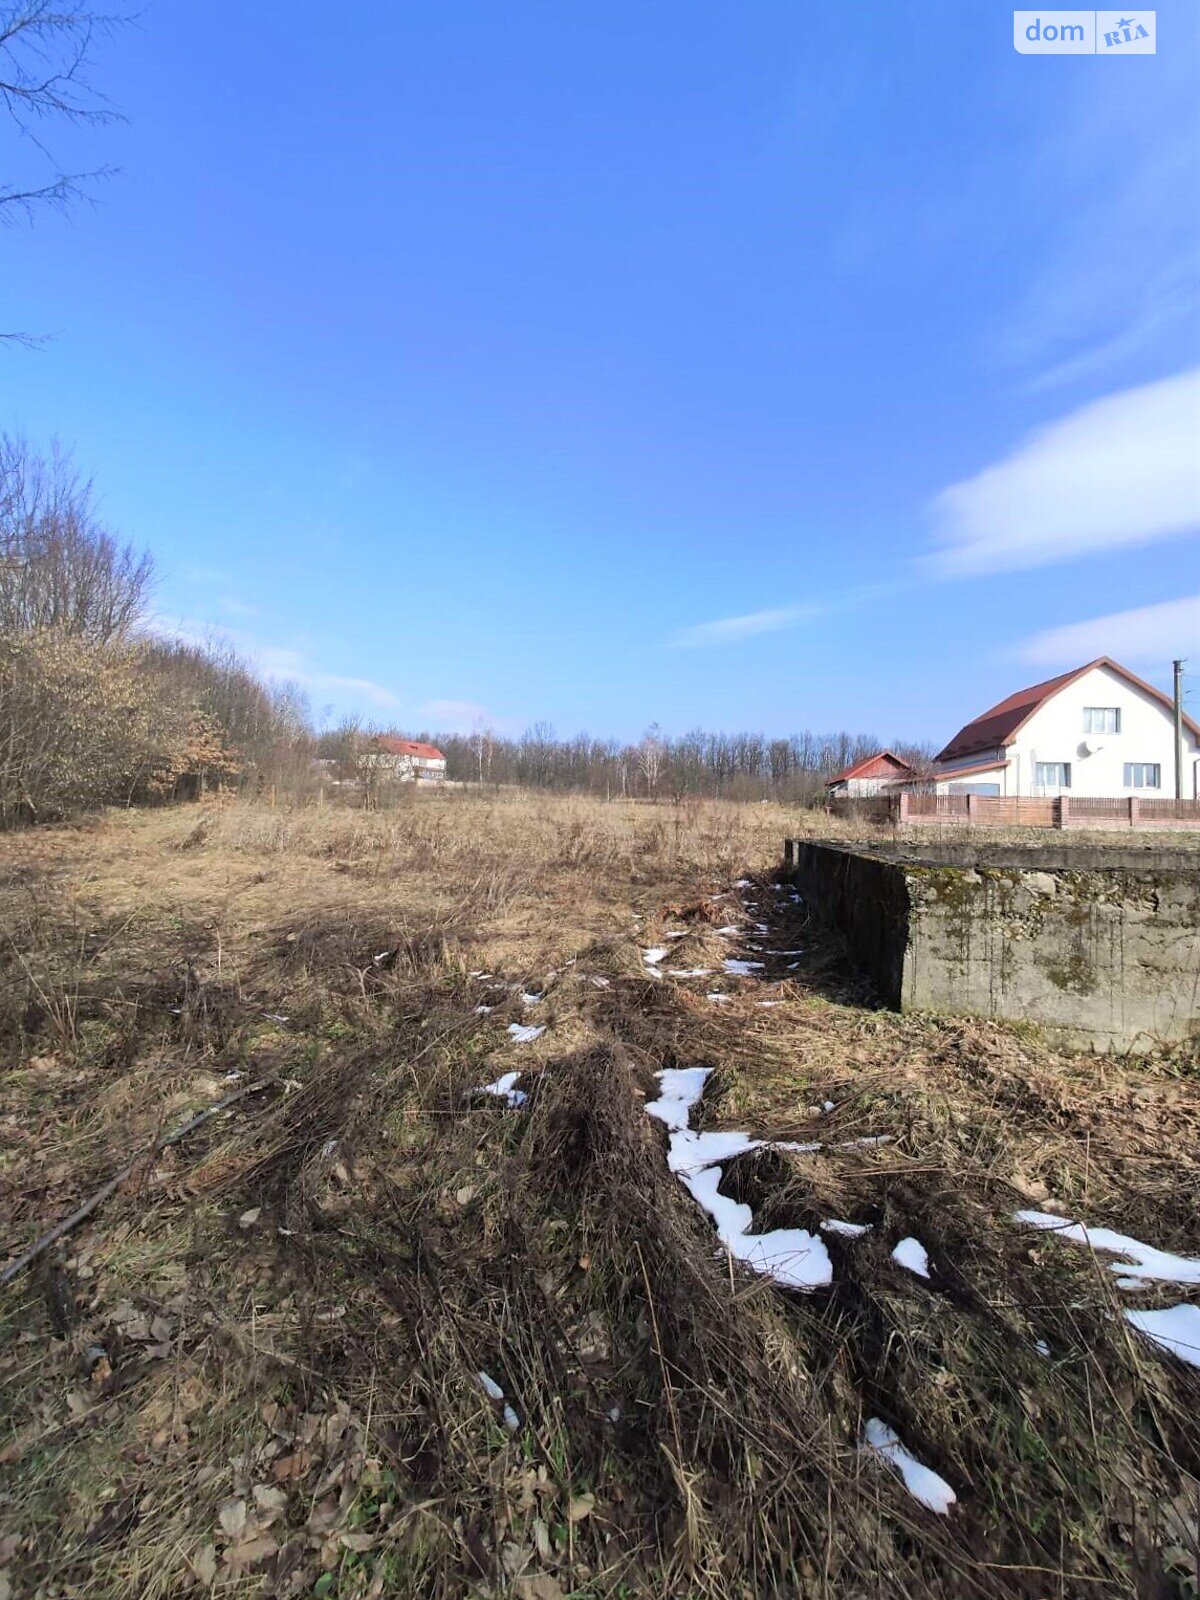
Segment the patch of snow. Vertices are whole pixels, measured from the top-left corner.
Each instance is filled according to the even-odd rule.
[[[678,930],[668,931],[664,936],[673,940],[687,937],[689,930]]]
[[[1051,1355],[1051,1349],[1048,1343],[1043,1339],[1038,1339],[1035,1343],[1035,1348],[1038,1353],[1044,1357],[1049,1358]]]
[[[486,1004],[481,1004],[474,1008],[474,1014],[479,1015],[489,1015],[494,1009],[494,1007]]]
[[[772,1000],[761,1001],[755,1002],[756,1006],[763,1007],[775,1007],[783,1002]]]
[[[514,1087],[521,1074],[516,1070],[504,1074],[493,1083],[483,1086],[478,1092],[492,1095],[503,1099],[510,1107],[519,1108],[525,1104],[528,1097],[526,1093]]]
[[[734,887],[738,888],[752,887],[752,880],[746,878],[742,878],[735,881]]]
[[[597,988],[606,989],[611,987],[611,980],[605,976],[597,974],[588,976],[587,981]]]
[[[871,1224],[858,1224],[838,1219],[825,1219],[820,1224],[821,1231],[840,1236],[851,1238],[859,1237],[871,1230]]]
[[[1022,1209],[1015,1214],[1015,1220],[1024,1225],[1052,1232],[1071,1242],[1082,1244],[1096,1251],[1115,1255],[1125,1258],[1108,1266],[1118,1279],[1118,1286],[1124,1289],[1139,1288],[1148,1282],[1165,1282],[1187,1285],[1200,1284],[1200,1260],[1162,1251],[1108,1228],[1092,1228],[1047,1212]]]
[[[733,958],[726,958],[724,962],[724,969],[727,974],[737,976],[743,976],[750,975],[753,971],[762,970],[765,963],[760,962]]]
[[[835,1103],[830,1100],[825,1100],[823,1103],[823,1109],[826,1113],[831,1112],[835,1109]]]
[[[523,1003],[528,1006],[541,1003],[544,998],[544,994],[522,991],[520,997]]]
[[[492,976],[490,972],[479,970],[469,972],[469,976],[473,979],[486,979]]]
[[[727,936],[735,936],[741,931],[739,927],[735,925],[727,925],[715,930],[718,935]]]
[[[508,1032],[515,1042],[522,1043],[528,1043],[537,1039],[546,1031],[544,1026],[536,1026],[513,1023],[508,1026]]]
[[[710,1002],[717,1003],[728,1003],[730,999],[728,995],[716,992],[709,992],[706,997]]]
[[[846,1149],[863,1146],[870,1147],[892,1142],[893,1136],[888,1134],[869,1136],[863,1136],[841,1143],[837,1148]]]
[[[879,1457],[900,1473],[910,1494],[921,1503],[940,1515],[946,1515],[957,1498],[952,1488],[938,1474],[921,1462],[904,1447],[896,1433],[881,1418],[869,1418],[864,1426],[863,1447]]]
[[[714,969],[695,968],[697,969],[667,969],[669,975],[680,978],[700,978],[712,975]]]
[[[1130,1310],[1125,1312],[1125,1318],[1137,1331],[1161,1349],[1194,1366],[1200,1366],[1200,1307],[1187,1304],[1180,1304],[1159,1310]]]
[[[666,1069],[658,1075],[661,1088],[660,1099],[646,1104],[647,1113],[664,1122],[670,1131],[668,1165],[715,1224],[719,1239],[730,1255],[783,1286],[807,1291],[832,1282],[832,1264],[823,1240],[801,1229],[782,1229],[759,1235],[749,1232],[754,1217],[750,1207],[719,1193],[723,1172],[719,1162],[754,1149],[768,1147],[765,1142],[735,1131],[693,1132],[689,1126],[691,1111],[701,1096],[711,1068]],[[775,1148],[802,1148],[780,1144]]]
[[[764,1142],[737,1131],[712,1131],[696,1132],[686,1128],[686,1121],[684,1126],[675,1128],[675,1136],[669,1141],[668,1156],[668,1170],[680,1175],[709,1167],[738,1155],[761,1148]],[[652,1105],[646,1108],[653,1111]]]
[[[288,1023],[290,1019],[287,1015],[263,1012],[264,1019],[280,1024],[284,1024]]]
[[[897,1263],[916,1275],[928,1279],[930,1275],[928,1254],[924,1246],[915,1237],[909,1236],[899,1241],[891,1253],[893,1258]]]
[[[668,1128],[676,1131],[688,1129],[691,1109],[699,1101],[711,1069],[702,1067],[667,1069],[658,1074],[661,1092],[658,1100],[647,1103],[646,1109],[649,1114],[664,1122]]]
[[[647,965],[656,965],[662,961],[668,953],[667,947],[652,947],[642,951],[643,959]]]

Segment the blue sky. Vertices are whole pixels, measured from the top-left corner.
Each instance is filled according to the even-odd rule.
[[[40,130],[64,168],[118,167],[89,206],[0,234],[5,326],[54,336],[38,350],[0,346],[0,424],[42,442],[57,434],[95,474],[106,518],[157,556],[159,625],[226,631],[270,673],[299,679],[313,703],[411,729],[467,726],[480,711],[505,731],[544,719],[560,731],[635,737],[645,727],[841,728],[936,741],[1014,687],[1108,651],[1165,686],[1173,653],[1200,655],[1200,49],[1192,0],[1158,6],[1158,55],[1124,59],[1017,55],[1010,8],[950,0],[817,8],[783,4],[416,0],[352,10],[268,0],[217,15],[198,0],[161,0],[99,53],[93,77],[128,120],[102,128]],[[37,172],[37,153],[8,129],[0,137],[4,173]]]

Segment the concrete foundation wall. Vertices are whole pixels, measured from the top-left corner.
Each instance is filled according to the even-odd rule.
[[[1058,851],[1012,846],[969,851],[967,846],[922,854],[789,840],[786,867],[812,915],[843,936],[855,962],[872,977],[884,1001],[894,1007],[1036,1022],[1053,1029],[1066,1044],[1107,1049],[1139,1049],[1200,1037],[1200,862],[1183,853],[1156,859],[1152,851]]]

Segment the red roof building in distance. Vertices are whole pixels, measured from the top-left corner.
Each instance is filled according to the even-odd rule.
[[[1172,698],[1106,655],[1063,674],[1014,692],[962,727],[938,754],[931,777],[939,791],[1041,797],[1075,793],[1086,798],[1157,797],[1173,791],[1176,758]],[[1200,726],[1185,714],[1179,755],[1184,798],[1193,798],[1200,790]]]
[[[916,774],[912,765],[890,750],[883,750],[855,763],[826,781],[826,791],[832,797],[842,795],[872,795],[880,793],[897,784],[913,778]]]
[[[439,749],[431,744],[390,735],[376,735],[369,741],[370,747],[383,753],[399,756],[408,756],[419,759],[445,762],[445,756]]]
[[[423,783],[441,783],[445,781],[446,769],[446,757],[435,745],[390,734],[381,734],[370,737],[365,745],[369,766],[381,770],[387,770],[397,781],[413,781]]]

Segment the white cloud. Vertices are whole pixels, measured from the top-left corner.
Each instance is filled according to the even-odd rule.
[[[282,646],[266,643],[244,630],[228,628],[189,618],[171,619],[159,613],[147,620],[148,631],[165,638],[177,638],[193,644],[225,643],[231,646],[267,679],[276,682],[294,682],[317,697],[330,697],[339,701],[363,701],[378,709],[393,709],[400,706],[400,698],[386,687],[367,679],[328,672],[312,659],[307,650],[294,646]]]
[[[1021,660],[1044,666],[1073,666],[1106,654],[1123,662],[1153,662],[1157,664],[1182,656],[1200,662],[1200,593],[1187,597],[1128,610],[1040,632],[1022,641],[1014,652]]]
[[[752,613],[715,620],[687,627],[677,632],[667,641],[669,646],[676,648],[697,648],[735,642],[751,637],[779,631],[821,614],[825,608],[815,603],[768,609]]]
[[[501,735],[519,732],[521,724],[517,718],[493,715],[484,705],[470,700],[449,698],[430,700],[417,708],[415,718],[436,732],[446,734],[468,734],[481,725],[496,734]]]
[[[1114,394],[1079,409],[1028,437],[1012,454],[972,478],[943,490],[932,505],[941,549],[929,556],[926,564],[938,575],[951,577],[1035,567],[1097,551],[1141,543],[1200,529],[1200,367],[1176,376]]]

